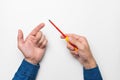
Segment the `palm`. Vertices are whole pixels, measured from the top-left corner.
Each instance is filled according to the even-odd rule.
[[[25,57],[27,58],[32,57],[36,57],[34,58],[38,59],[42,57],[45,50],[44,48],[42,49],[38,47],[35,43],[30,40],[26,40],[26,41],[23,46],[22,49],[23,52]]]

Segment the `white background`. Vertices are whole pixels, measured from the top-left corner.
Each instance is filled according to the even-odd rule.
[[[87,38],[91,48],[93,54],[100,68],[104,80],[120,80],[120,26],[120,0],[0,0],[0,80],[11,80],[17,70],[23,59],[24,58],[20,51],[17,48],[17,33],[18,29],[22,29],[24,33],[25,38],[33,28],[39,24],[39,23],[43,22],[47,25],[42,30],[48,39],[49,43],[48,42],[48,47],[45,55],[44,58],[41,63],[41,67],[38,74],[37,79],[38,80],[83,80],[83,74],[82,65],[75,59],[72,56],[69,52],[66,47],[66,43],[65,41],[60,39],[60,35],[56,29],[48,22],[48,19],[50,19],[58,25],[61,30],[66,33],[73,33],[81,35],[83,35]]]

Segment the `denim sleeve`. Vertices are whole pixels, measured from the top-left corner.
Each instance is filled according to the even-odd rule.
[[[84,80],[103,80],[99,69],[98,66],[97,67],[90,69],[85,69],[84,67]]]
[[[15,74],[12,80],[35,80],[40,66],[38,63],[38,65],[34,65],[24,60],[23,60],[18,70]]]

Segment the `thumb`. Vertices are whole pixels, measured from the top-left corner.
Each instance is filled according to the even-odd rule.
[[[19,29],[18,32],[18,39],[17,37],[18,41],[18,46],[22,45],[24,41],[23,37],[23,33],[22,30]]]

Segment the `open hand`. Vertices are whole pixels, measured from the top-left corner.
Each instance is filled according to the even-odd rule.
[[[37,26],[37,27],[33,29],[31,33],[29,34],[25,40],[24,41],[23,34],[22,30],[18,30],[18,47],[19,49],[23,54],[25,58],[25,60],[33,64],[38,64],[41,60],[45,52],[47,43],[47,40],[43,33],[40,31],[45,25],[46,24],[42,23],[41,24]]]

